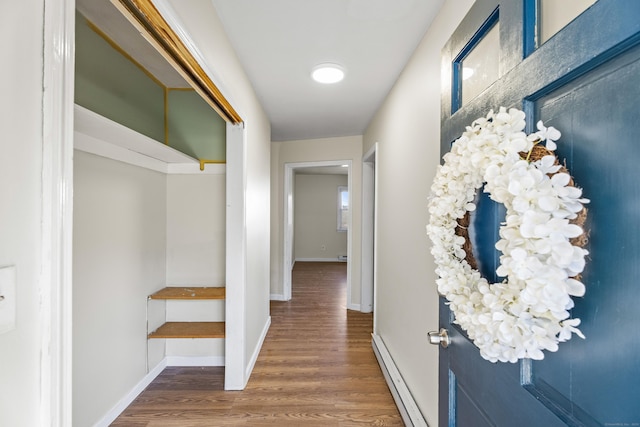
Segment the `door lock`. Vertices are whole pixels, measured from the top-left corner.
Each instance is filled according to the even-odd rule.
[[[428,332],[429,344],[436,345],[440,344],[443,348],[447,348],[451,342],[448,333],[447,329],[442,328],[438,331],[432,331]]]

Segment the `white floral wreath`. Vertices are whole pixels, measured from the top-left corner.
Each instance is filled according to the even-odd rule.
[[[527,135],[523,132],[526,116],[521,110],[500,108],[497,114],[492,111],[485,117],[473,122],[444,157],[444,164],[439,166],[431,189],[432,195],[429,205],[430,221],[426,231],[433,243],[432,253],[435,258],[438,290],[447,300],[458,324],[465,330],[484,358],[492,362],[515,362],[521,358],[544,359],[543,350],[557,351],[558,343],[569,340],[574,333],[583,338],[577,318],[570,318],[569,310],[574,306],[571,296],[583,296],[586,288],[577,278],[584,268],[587,250],[572,244],[570,240],[583,234],[582,227],[571,222],[589,201],[582,197],[582,190],[573,186],[569,174],[562,171],[553,154],[534,161],[522,153],[531,153],[536,144],[546,141],[546,150],[552,152],[561,133],[553,127],[546,128],[541,121],[537,124],[538,132]],[[476,208],[474,201],[477,191],[483,186],[491,199],[506,206],[506,218],[499,231],[500,239],[495,245],[502,253],[497,274],[507,279],[491,284],[465,260],[464,238],[457,234],[458,221]]]

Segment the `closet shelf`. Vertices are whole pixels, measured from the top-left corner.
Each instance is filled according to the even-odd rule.
[[[149,296],[149,299],[166,300],[216,300],[225,299],[225,287],[166,287]]]
[[[149,334],[148,338],[152,339],[157,338],[225,338],[225,322],[167,322]]]

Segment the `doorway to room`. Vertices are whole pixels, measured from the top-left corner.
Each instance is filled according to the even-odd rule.
[[[296,258],[295,244],[296,240],[295,225],[295,199],[296,175],[346,175],[347,188],[352,189],[352,160],[334,160],[332,161],[289,163],[285,164],[284,189],[284,222],[283,231],[284,235],[283,278],[283,300],[290,300],[292,296],[292,271]],[[352,287],[352,271],[353,265],[352,260],[352,237],[353,219],[349,214],[346,223],[346,231],[337,233],[346,233],[347,244],[345,253],[333,253],[311,258],[322,258],[334,261],[346,261],[347,265],[346,302],[347,309],[359,310],[360,306],[354,306],[351,299]],[[320,249],[321,253],[326,252],[328,248],[327,244],[318,241],[311,243]],[[348,206],[352,206],[354,197],[352,191],[348,191]],[[336,222],[336,232],[338,229],[338,208],[332,220]],[[334,200],[338,201],[338,187],[337,185]]]

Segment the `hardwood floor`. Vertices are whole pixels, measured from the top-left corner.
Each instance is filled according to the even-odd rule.
[[[121,415],[111,426],[144,427],[167,426],[193,427],[210,426],[356,426],[404,426],[371,348],[372,315],[346,310],[346,263],[304,263],[296,262],[293,274],[292,300],[287,302],[271,302],[272,323],[249,382],[245,390],[231,392],[223,390],[224,368],[167,368]]]

